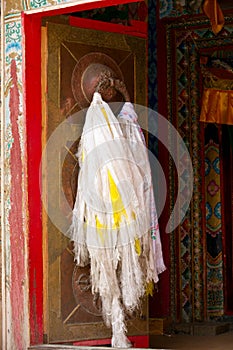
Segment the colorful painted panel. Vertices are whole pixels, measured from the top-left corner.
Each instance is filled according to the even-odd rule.
[[[171,242],[171,256],[174,266],[174,270],[171,276],[171,283],[172,297],[175,305],[171,305],[174,321],[178,317],[181,321],[190,322],[193,317],[193,311],[195,308],[195,319],[202,320],[203,300],[202,272],[203,266],[202,256],[203,252],[202,241],[202,230],[201,221],[202,217],[201,202],[201,180],[200,176],[201,170],[200,153],[201,149],[200,128],[197,109],[198,101],[198,75],[197,71],[198,61],[195,55],[195,47],[194,42],[185,28],[172,28],[168,37],[170,62],[168,68],[169,90],[168,94],[170,103],[169,116],[171,123],[177,128],[188,148],[193,162],[194,180],[194,189],[193,198],[190,209],[187,213],[183,222],[176,231],[173,236]],[[170,174],[170,184],[171,210],[174,204],[174,195],[177,191],[175,177],[175,172],[171,163]],[[175,43],[170,41],[170,34],[175,36]],[[186,172],[184,167],[182,177],[185,181]],[[180,279],[179,290],[175,287]],[[195,89],[195,93],[190,94],[190,89]],[[171,69],[176,66],[176,71]],[[171,51],[176,54],[171,55]],[[173,76],[173,80],[169,79]],[[185,196],[185,192],[181,195]]]
[[[215,143],[211,138],[205,147],[205,190],[206,194],[205,198],[206,202],[206,226],[207,258],[207,313],[209,318],[216,316],[222,316],[224,312],[224,303],[223,280],[223,265],[222,242],[222,225],[221,202],[221,188],[220,165],[219,144]]]

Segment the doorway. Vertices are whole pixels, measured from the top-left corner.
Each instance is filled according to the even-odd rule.
[[[147,97],[146,88],[146,54],[147,36],[145,26],[136,21],[130,27],[124,24],[104,24],[105,31],[88,27],[91,26],[100,25],[100,21],[81,20],[69,15],[64,16],[42,17],[38,16],[33,19],[25,16],[25,33],[31,32],[26,36],[26,46],[34,42],[33,51],[28,49],[26,53],[27,71],[26,70],[27,115],[37,114],[36,120],[32,120],[28,117],[28,128],[29,156],[37,158],[37,170],[40,166],[41,152],[49,137],[56,128],[68,115],[76,113],[81,109],[75,101],[64,114],[63,102],[71,99],[71,88],[67,83],[70,79],[75,65],[81,60],[83,56],[90,55],[98,48],[97,52],[108,56],[119,63],[123,62],[120,66],[136,103],[145,105]],[[30,263],[31,338],[32,344],[38,344],[42,338],[44,343],[73,343],[80,340],[86,339],[109,338],[109,331],[104,325],[100,316],[98,301],[93,302],[88,279],[88,271],[76,268],[73,261],[72,248],[64,235],[60,232],[49,218],[41,205],[40,193],[35,191],[35,186],[38,180],[38,173],[35,167],[35,163],[29,163],[29,193],[31,193],[29,207],[35,215],[31,221],[31,229],[36,230],[37,234],[29,237],[30,257]],[[74,200],[75,181],[66,181],[66,176],[77,170],[77,163],[69,151],[64,164],[69,166],[62,169],[64,177],[63,188],[67,198],[71,192],[70,201]],[[130,330],[131,334],[147,334],[146,314],[142,314],[139,319],[130,320],[132,326]],[[62,150],[55,150],[55,157],[58,156],[57,160],[61,159]],[[57,210],[61,210],[61,203],[59,198],[55,203]],[[49,188],[53,193],[57,193],[56,180],[53,188]],[[39,38],[42,45],[35,48],[35,41]],[[42,67],[37,55],[42,53]],[[42,93],[40,89],[40,76],[42,76]],[[79,293],[86,289],[85,297]],[[33,107],[30,101],[30,96],[33,101]],[[84,28],[80,28],[80,22]],[[38,232],[43,232],[42,236]],[[41,246],[43,250],[37,248]]]

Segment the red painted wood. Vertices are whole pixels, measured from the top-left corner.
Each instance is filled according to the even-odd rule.
[[[28,241],[29,247],[29,295],[30,317],[30,334],[31,344],[39,344],[43,342],[43,270],[42,247],[41,199],[40,195],[39,178],[39,172],[41,157],[41,75],[40,30],[40,22],[39,18],[23,15],[24,39],[24,83],[25,99],[24,101],[26,114],[27,148],[28,158],[27,162],[28,172],[28,201],[29,237]]]
[[[133,347],[136,348],[148,348],[149,346],[149,336],[147,335],[144,335],[140,336],[130,336],[128,337],[131,342]]]
[[[111,338],[108,338],[104,339],[88,340],[78,341],[73,343],[74,346],[102,346],[111,344]]]
[[[69,21],[70,25],[83,28],[98,30],[109,32],[119,33],[127,35],[135,36],[145,38],[147,38],[147,23],[139,21],[132,20],[131,22],[131,26],[127,26],[120,24],[109,23],[95,20],[79,18],[70,16]]]

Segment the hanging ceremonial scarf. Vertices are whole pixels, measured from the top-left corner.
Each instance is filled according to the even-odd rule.
[[[156,215],[151,219],[152,187],[150,167],[147,152],[139,126],[130,116],[126,109],[121,113],[122,123],[117,120],[108,104],[103,101],[99,93],[95,93],[87,113],[78,153],[80,168],[77,193],[70,233],[70,237],[74,244],[75,260],[80,267],[90,263],[91,271],[92,293],[99,293],[102,303],[102,313],[107,326],[112,326],[112,347],[129,347],[129,343],[125,334],[124,310],[131,312],[139,306],[141,298],[145,293],[146,285],[152,281],[157,282],[159,273],[165,269],[162,257],[161,246]],[[150,233],[152,220],[154,227],[157,245],[153,247]],[[159,258],[157,265],[156,252]],[[156,214],[155,207],[153,207],[154,214]]]

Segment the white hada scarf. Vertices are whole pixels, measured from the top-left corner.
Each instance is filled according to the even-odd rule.
[[[107,103],[103,101],[99,93],[95,93],[91,104],[87,111],[86,117],[78,153],[80,168],[76,201],[74,206],[70,237],[74,244],[75,262],[80,266],[84,266],[90,263],[91,271],[92,293],[98,293],[102,302],[102,313],[106,325],[112,327],[112,347],[129,347],[124,319],[124,310],[131,312],[138,307],[149,282],[158,282],[158,274],[165,270],[162,254],[160,238],[152,188],[151,172],[144,140],[141,130],[137,122],[137,116],[131,103],[125,103],[117,119]]]

